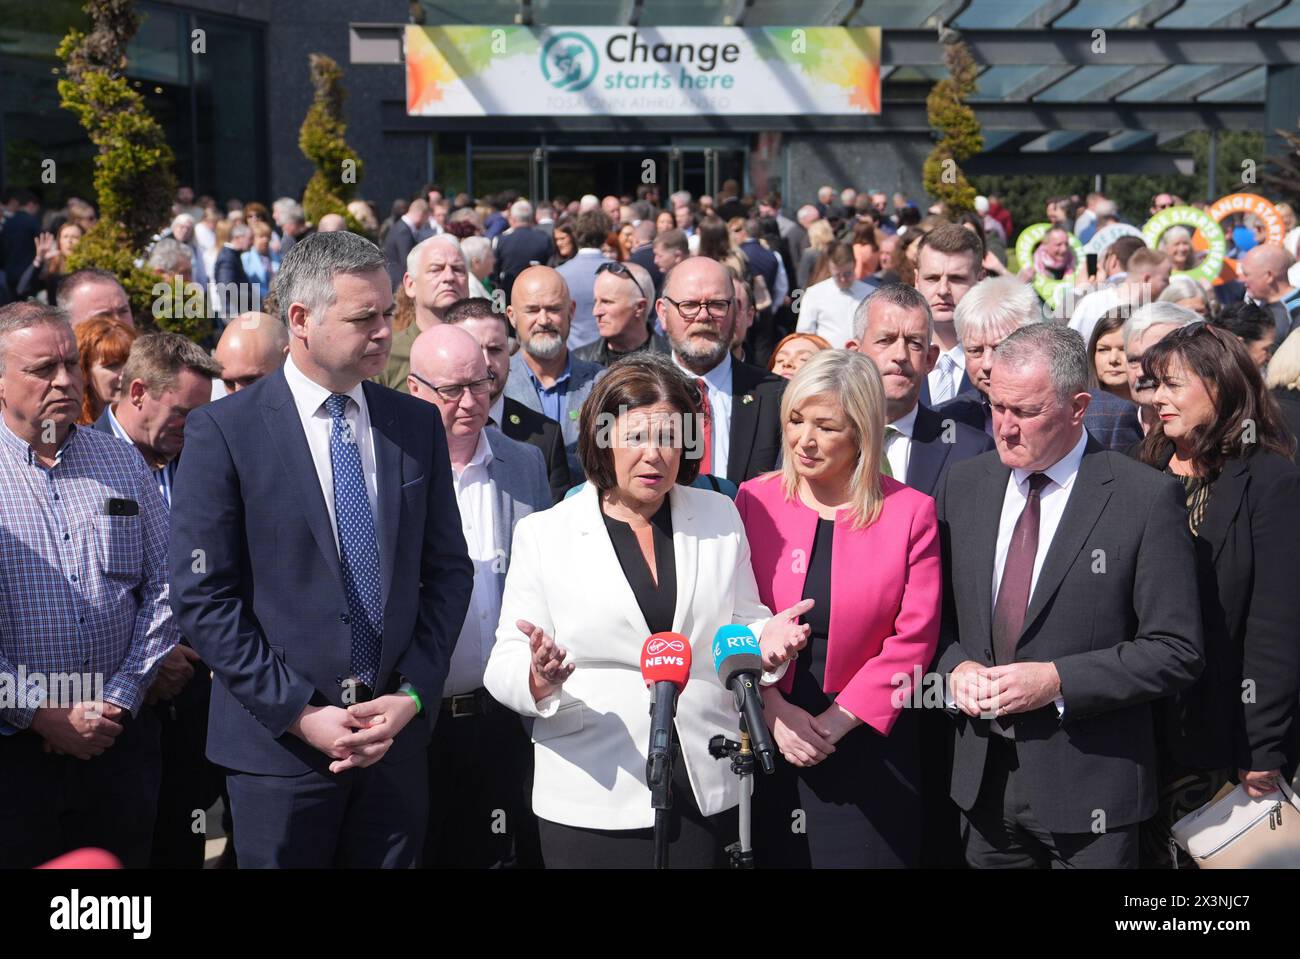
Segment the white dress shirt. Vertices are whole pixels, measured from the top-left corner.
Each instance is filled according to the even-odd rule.
[[[853,335],[853,318],[859,303],[874,290],[873,286],[856,279],[848,290],[843,290],[832,277],[808,287],[800,301],[796,331],[802,333],[813,333],[827,340],[833,349],[841,349]]]
[[[290,356],[284,364],[284,373],[304,430],[337,545],[338,533],[335,511],[332,462],[330,448],[331,417],[325,405],[331,391],[309,379],[295,364]],[[362,384],[358,384],[346,393],[352,401],[347,404],[344,416],[357,440],[367,493],[377,536],[378,532],[377,493],[377,468],[368,410]]]
[[[911,410],[902,417],[887,425],[898,432],[889,436],[885,444],[884,452],[894,479],[900,482],[905,482],[910,458],[910,450],[917,414],[917,407],[913,406]]]
[[[453,467],[453,484],[461,518],[462,529],[474,569],[471,601],[453,653],[443,696],[461,695],[482,688],[484,671],[495,640],[501,602],[495,541],[493,494],[488,468],[493,456],[485,431],[481,431],[476,449],[469,463],[458,473]]]
[[[712,415],[712,475],[725,477],[728,463],[730,439],[730,423],[732,407],[732,356],[728,351],[719,364],[703,376],[708,392]],[[699,376],[682,366],[674,352],[673,359],[675,364],[693,383]]]
[[[1088,438],[1087,431],[1082,431],[1079,440],[1069,452],[1044,472],[1050,481],[1040,492],[1039,532],[1030,588],[1031,601],[1043,564],[1064,512],[1083,457]],[[1013,530],[1027,502],[1029,490],[1029,477],[1033,471],[1016,468],[1009,476],[999,523],[992,588],[992,608],[996,607],[997,597]],[[1059,715],[1064,715],[1064,701],[1059,697],[1054,701]],[[1014,733],[1014,729],[997,730],[1005,735]]]
[[[960,390],[961,380],[965,370],[965,360],[963,347],[959,342],[951,350],[941,353],[935,366],[928,375],[928,380],[932,407],[956,396]]]

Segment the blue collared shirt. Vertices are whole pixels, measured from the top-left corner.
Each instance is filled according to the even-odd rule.
[[[166,567],[168,515],[150,471],[137,450],[100,431],[73,427],[51,467],[45,467],[31,448],[0,419],[0,671],[11,691],[25,673],[29,692],[34,672],[48,677],[59,674],[93,677],[82,699],[93,699],[95,677],[102,681],[102,698],[137,715],[159,663],[180,638],[170,610]],[[38,690],[24,702],[0,702],[0,730],[27,729],[42,693]],[[109,513],[109,500],[122,500],[125,508]]]
[[[174,458],[160,469],[151,469],[165,506],[170,512],[172,484],[178,460]],[[134,443],[116,417],[111,406],[107,408],[109,421],[115,435],[135,448]]]
[[[566,362],[563,372],[552,387],[546,388],[534,373],[531,367],[525,361],[524,368],[537,395],[542,414],[562,424],[568,419],[565,410],[567,396],[572,368],[572,353],[566,355]]]

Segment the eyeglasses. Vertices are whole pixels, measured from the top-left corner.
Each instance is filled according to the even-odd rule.
[[[412,371],[410,375],[430,389],[434,391],[447,402],[458,402],[467,388],[472,395],[481,395],[489,393],[496,378],[493,372],[489,371],[486,378],[462,384],[451,384],[443,386],[436,386]]]
[[[709,315],[714,318],[724,318],[735,299],[717,299],[705,301],[676,301],[664,295],[663,299],[671,304],[685,319],[693,319],[697,317],[702,309],[707,309]]]

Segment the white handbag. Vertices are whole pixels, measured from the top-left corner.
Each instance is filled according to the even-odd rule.
[[[1300,868],[1300,803],[1287,783],[1279,779],[1279,789],[1261,799],[1251,799],[1241,785],[1228,784],[1206,805],[1182,818],[1172,828],[1173,840],[1203,869],[1264,868]]]

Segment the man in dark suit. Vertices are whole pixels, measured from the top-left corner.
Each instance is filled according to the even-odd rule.
[[[536,446],[542,453],[547,466],[548,481],[554,503],[558,503],[572,486],[564,440],[559,423],[531,409],[515,399],[504,395],[510,372],[511,358],[504,314],[493,311],[491,302],[483,298],[466,298],[453,303],[447,310],[443,320],[447,324],[461,326],[478,341],[488,367],[495,378],[490,397],[489,424],[499,429],[510,439]]]
[[[992,438],[965,423],[949,419],[919,403],[920,390],[939,353],[939,346],[931,340],[932,320],[926,299],[910,286],[896,285],[880,288],[860,303],[854,319],[854,336],[845,346],[870,357],[880,372],[885,393],[887,425],[883,464],[894,478],[901,478],[907,485],[933,496],[945,474],[956,463],[994,449]]]
[[[172,602],[183,632],[215,674],[207,749],[209,758],[227,768],[240,867],[409,867],[418,865],[426,824],[428,794],[425,756],[452,653],[470,598],[473,571],[460,527],[442,422],[430,405],[368,382],[386,363],[394,303],[383,256],[371,242],[349,232],[319,233],[296,244],[278,273],[278,301],[292,338],[286,366],[218,403],[193,412],[186,426],[186,453],[175,481],[170,547]],[[322,283],[333,287],[333,303],[319,300]]]
[[[882,467],[911,487],[932,496],[952,465],[994,449],[993,440],[982,431],[948,417],[919,403],[920,389],[938,356],[940,347],[932,341],[933,323],[927,300],[911,286],[897,284],[880,288],[861,302],[854,317],[854,336],[845,346],[870,357],[880,372],[885,395],[887,424]],[[919,726],[922,748],[924,825],[921,864],[927,867],[948,867],[961,865],[959,811],[949,797],[951,721],[934,709],[922,713]]]
[[[945,696],[956,723],[951,796],[964,813],[965,858],[972,867],[1136,867],[1138,825],[1156,811],[1157,763],[1153,702],[1190,686],[1203,668],[1203,641],[1194,557],[1181,484],[1098,445],[1082,427],[1088,399],[1086,350],[1078,333],[1056,324],[1032,324],[1009,335],[997,350],[990,389],[998,453],[960,463],[950,471],[937,496],[946,574],[945,608],[937,669],[946,679]]]
[[[221,773],[203,758],[212,678],[193,647],[183,641],[167,653],[146,698],[160,723],[162,773],[150,863],[151,868],[203,868],[206,835],[193,829],[193,812],[211,807],[220,791]],[[122,389],[120,401],[105,408],[94,428],[133,445],[150,468],[165,506],[171,507],[173,481],[182,447],[184,426],[189,413],[211,401],[212,381],[221,374],[221,367],[188,338],[172,333],[151,333],[135,339],[122,372]]]
[[[644,268],[650,276],[657,297],[662,288],[663,274],[655,262],[654,241],[657,233],[654,218],[645,218],[636,223],[634,229],[635,244],[628,259]]]
[[[13,213],[4,220],[0,235],[0,264],[5,272],[9,291],[16,291],[23,273],[34,260],[36,248],[36,241],[40,233],[40,202],[30,190],[15,190],[9,199],[16,207]]]
[[[250,281],[243,265],[242,257],[252,246],[252,229],[245,224],[239,222],[231,230],[230,239],[218,253],[214,266],[213,274],[214,288],[213,293],[217,310],[224,322],[242,312],[249,300]]]
[[[536,227],[534,222],[535,212],[533,206],[527,200],[519,199],[509,207],[509,229],[496,237],[494,247],[496,262],[495,288],[505,291],[507,304],[510,291],[519,274],[532,265],[548,265],[554,253],[554,245],[549,233]]]
[[[730,350],[736,319],[736,296],[731,274],[723,264],[709,258],[693,256],[676,265],[665,278],[664,290],[656,305],[673,350],[674,363],[695,382],[707,404],[702,473],[722,476],[738,484],[775,468],[780,459],[782,440],[780,405],[786,381],[773,373],[733,360]]]
[[[982,263],[985,252],[982,242],[976,234],[958,225],[942,225],[925,235],[918,245],[915,287],[928,301],[935,323],[935,336],[941,347],[940,356],[922,388],[921,403],[935,408],[973,386],[965,365],[962,339],[956,327],[956,311],[967,295],[973,292],[985,275]],[[978,314],[990,313],[997,303],[997,291],[989,289]],[[1008,288],[997,288],[1006,293]]]
[[[394,221],[385,239],[384,251],[389,279],[394,293],[402,282],[407,270],[407,260],[411,251],[424,237],[423,233],[428,220],[429,210],[427,201],[422,198],[417,198],[410,203],[407,212]]]

